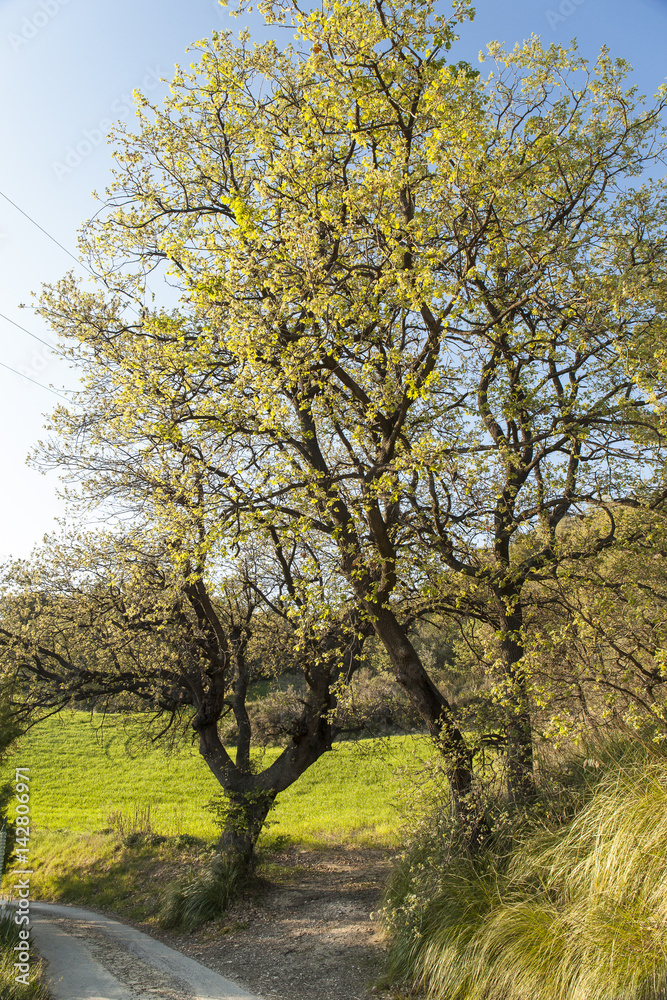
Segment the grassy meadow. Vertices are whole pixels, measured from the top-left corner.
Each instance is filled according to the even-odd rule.
[[[216,825],[206,805],[220,789],[194,746],[184,742],[170,751],[141,739],[141,719],[119,715],[103,718],[78,711],[50,717],[23,737],[9,760],[5,774],[17,766],[30,767],[32,828],[39,831],[101,832],[110,828],[149,825],[152,832],[172,837],[185,834],[209,840],[216,836]],[[313,847],[335,843],[395,845],[397,834],[397,796],[400,780],[395,773],[426,751],[427,741],[418,737],[395,737],[338,744],[279,797],[263,839],[263,846],[299,843]],[[261,763],[267,765],[280,751],[268,748]]]
[[[4,767],[5,781],[17,766],[30,768],[31,849],[31,889],[33,898],[57,900],[107,909],[133,920],[155,920],[170,887],[210,865],[217,832],[213,814],[205,807],[220,790],[194,745],[186,738],[172,748],[145,740],[145,719],[124,715],[97,716],[82,712],[66,712],[43,721],[20,739]],[[393,847],[398,843],[400,791],[407,772],[429,753],[429,743],[422,737],[394,737],[337,744],[280,796],[258,844],[262,855],[293,846],[303,849],[370,846]],[[279,752],[276,748],[263,751],[257,765],[266,766]]]

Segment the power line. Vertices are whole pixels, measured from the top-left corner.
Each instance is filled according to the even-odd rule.
[[[68,399],[60,393],[50,387],[43,384],[33,379],[21,372],[12,368],[1,361],[0,366],[42,388],[48,391],[62,399],[69,404],[72,405],[72,401]]]
[[[21,325],[4,314],[0,313],[0,318],[13,325],[26,334],[54,351],[54,353],[58,353],[56,348]]]
[[[85,270],[99,282],[99,276],[73,254],[32,217],[2,191],[0,189],[0,196],[13,207],[79,266]],[[77,405],[55,390],[45,385],[0,361],[0,366],[37,386],[50,392],[70,405]],[[31,337],[46,346],[56,354],[64,355],[53,346],[1,312],[0,317]]]
[[[0,196],[4,199],[37,228],[50,240],[66,254],[80,267],[93,277],[95,280],[104,284],[102,277],[94,271],[86,264],[78,258],[26,212],[3,192],[0,189]],[[129,310],[136,315],[139,315],[134,307],[128,306]]]
[[[49,239],[79,265],[90,270],[84,265],[65,247],[49,233],[2,191],[0,189],[0,195],[21,214],[40,230]],[[0,317],[16,327],[29,336],[48,347],[56,353],[58,353],[56,349],[50,344],[4,314],[0,313]],[[37,385],[42,385],[36,382]]]
[[[50,240],[72,259],[79,266],[83,268],[90,273],[93,277],[97,277],[91,269],[76,257],[63,245],[26,212],[4,193],[0,189],[0,196],[4,199],[37,228]]]

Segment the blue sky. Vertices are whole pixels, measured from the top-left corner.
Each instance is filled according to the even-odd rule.
[[[131,120],[131,91],[139,87],[153,100],[165,90],[159,79],[171,77],[175,63],[187,63],[186,46],[217,28],[239,29],[246,22],[256,38],[266,35],[259,17],[251,14],[241,22],[231,19],[213,0],[37,0],[0,0],[0,209],[0,314],[0,362],[54,389],[76,387],[77,375],[43,345],[12,325],[11,319],[48,342],[50,334],[28,311],[18,309],[42,283],[55,280],[76,264],[66,251],[76,255],[76,228],[96,210],[90,192],[106,188],[111,160],[104,134],[110,120]],[[511,45],[535,32],[546,42],[568,42],[576,36],[581,54],[593,60],[603,44],[635,66],[634,78],[642,93],[653,94],[667,78],[667,0],[478,0],[475,21],[464,28],[452,59],[476,62],[477,52],[493,39]],[[24,464],[28,452],[43,435],[45,416],[58,399],[50,392],[0,366],[0,415],[3,485],[0,495],[0,558],[26,555],[64,512],[56,496],[56,474],[44,476]],[[5,199],[12,201],[65,249],[59,247]]]

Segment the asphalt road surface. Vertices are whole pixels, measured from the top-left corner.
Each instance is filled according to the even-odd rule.
[[[262,1000],[208,968],[141,932],[119,921],[75,906],[30,902],[33,942],[38,953],[47,963],[47,982],[55,1000]]]

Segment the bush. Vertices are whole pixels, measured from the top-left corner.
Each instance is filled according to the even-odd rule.
[[[554,829],[550,825],[548,782],[532,815],[517,818],[511,839],[504,831],[475,856],[466,855],[451,835],[415,843],[398,867],[384,902],[383,919],[390,936],[388,976],[423,986],[430,997],[451,1000],[653,1000],[663,1000],[667,979],[667,751],[648,743],[619,741],[592,754],[590,749],[570,766],[571,802],[580,804],[573,818]]]
[[[266,681],[259,685],[255,696],[248,701],[247,708],[251,723],[254,744],[261,746],[283,746],[290,741],[299,728],[299,722],[304,706],[303,701],[307,696],[307,687],[303,678],[293,674],[286,674],[270,681]],[[238,734],[237,725],[231,712],[220,721],[219,731],[222,741],[228,746],[236,745]]]
[[[349,686],[340,693],[335,721],[342,731],[362,733],[367,736],[377,736],[399,733],[423,732],[424,728],[423,720],[400,687],[387,673],[363,667],[354,677]]]
[[[264,697],[250,704],[248,708],[254,740],[258,746],[283,746],[293,738],[300,731],[300,721],[304,708],[304,700],[307,696],[305,683],[297,683],[273,690]]]
[[[359,670],[351,682],[338,692],[338,705],[332,720],[341,735],[360,734],[369,737],[400,733],[422,732],[424,728],[423,721],[399,686],[387,673],[367,668]],[[254,741],[259,746],[285,746],[300,730],[304,703],[309,694],[304,680],[292,675],[279,678],[261,697],[247,703]],[[230,719],[220,727],[221,737],[227,746],[235,745],[238,736],[234,720]]]

